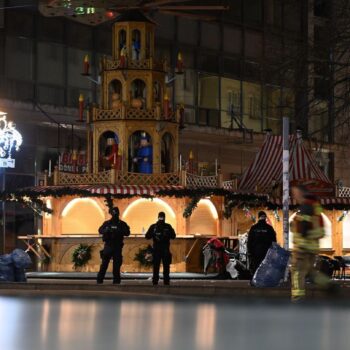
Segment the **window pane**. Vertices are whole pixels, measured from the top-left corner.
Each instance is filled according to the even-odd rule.
[[[0,93],[2,97],[14,100],[19,100],[24,101],[33,100],[34,94],[34,86],[31,82],[27,82],[18,80],[8,79],[0,79]]]
[[[58,44],[53,44],[38,42],[38,78],[39,82],[50,83],[57,85],[63,85],[64,81],[63,52],[63,46]]]
[[[193,105],[194,103],[194,93],[195,79],[196,75],[194,71],[192,70],[187,70],[181,75],[177,75],[175,81],[175,99],[176,103],[184,104],[189,105]]]
[[[264,89],[263,112],[264,118],[264,128],[268,128],[272,129],[274,134],[280,133],[281,129],[281,108],[280,106],[281,92],[279,87],[265,86]]]
[[[162,15],[157,13],[154,17],[154,20],[157,24],[156,36],[158,37],[167,39],[172,40],[174,39],[175,29],[175,25],[174,16],[166,15]]]
[[[178,23],[178,38],[180,42],[190,44],[196,45],[197,43],[198,25],[196,21],[191,20],[183,18],[180,17]]]
[[[247,79],[257,80],[260,81],[261,75],[261,68],[259,64],[254,62],[249,61],[245,61],[244,64],[244,78]]]
[[[67,31],[69,34],[67,38],[67,41],[69,46],[78,47],[84,50],[87,50],[92,48],[92,29],[90,26],[86,26],[72,21],[67,21]]]
[[[257,32],[251,31],[245,31],[245,55],[248,57],[260,57],[262,54],[263,41],[262,34]]]
[[[226,52],[240,54],[241,52],[241,41],[242,43],[241,36],[241,30],[236,28],[233,28],[225,26],[224,29],[224,51]]]
[[[242,0],[230,0],[228,4],[230,6],[229,7],[228,11],[224,11],[223,13],[223,17],[225,20],[226,21],[240,21],[242,16]]]
[[[221,80],[221,127],[228,128],[235,128],[239,126],[235,120],[240,120],[241,116],[241,82],[238,80],[223,78]]]
[[[38,25],[37,35],[39,40],[44,40],[62,43],[64,39],[64,22],[63,18],[48,18],[43,16],[39,16],[38,19],[37,25]]]
[[[228,58],[224,58],[223,62],[224,66],[224,72],[230,74],[240,77],[241,75],[241,63],[239,58],[235,59]]]
[[[195,114],[195,110],[191,108],[185,108],[185,123],[190,124],[195,124],[196,122]]]
[[[201,45],[204,47],[218,50],[220,47],[220,42],[221,38],[220,34],[220,30],[219,26],[215,24],[211,24],[204,22],[202,22],[201,31]]]
[[[198,82],[199,80],[198,87],[199,91],[198,96],[198,105],[203,108],[212,109],[219,109],[219,77],[215,76],[206,75],[200,74],[198,77]]]
[[[33,37],[34,21],[34,17],[32,13],[22,11],[10,10],[5,11],[5,18],[6,30],[8,35],[13,35],[27,37]]]
[[[6,39],[5,57],[6,65],[5,73],[7,77],[20,79],[21,80],[32,80],[32,40],[30,39],[10,37],[8,36]]]
[[[205,109],[199,109],[198,118],[198,123],[199,125],[203,125],[206,126],[207,124],[207,110]]]
[[[218,72],[218,56],[216,55],[207,55],[199,53],[199,68],[204,71],[208,72],[212,72],[214,73]]]
[[[220,111],[216,110],[208,110],[208,126],[216,127],[220,127]]]
[[[40,103],[46,104],[50,104],[56,106],[60,106],[64,105],[64,89],[62,88],[58,88],[50,86],[49,86],[42,85],[38,87],[38,99]]]
[[[245,126],[249,129],[253,129],[255,131],[262,131],[262,127],[261,122],[262,122],[261,99],[261,88],[260,84],[258,84],[247,82],[243,82],[243,122]]]
[[[262,21],[262,5],[263,1],[259,0],[245,0],[243,1],[244,7],[244,17],[247,22],[256,23],[261,23]]]

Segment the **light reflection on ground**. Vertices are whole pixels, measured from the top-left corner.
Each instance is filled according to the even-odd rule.
[[[42,298],[22,298],[0,297],[0,349],[13,350],[101,350],[105,349],[132,350],[137,349],[180,350],[260,349],[264,350],[285,349],[308,349],[312,350],[347,349],[350,341],[350,315],[348,307],[320,305],[294,306],[287,303],[281,304],[216,302],[177,301],[168,300],[156,301],[152,300],[116,298],[112,299]]]

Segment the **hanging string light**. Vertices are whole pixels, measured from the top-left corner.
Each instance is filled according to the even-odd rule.
[[[280,223],[280,217],[278,211],[278,209],[275,209],[273,212],[274,216],[278,223],[279,221]]]
[[[253,212],[251,212],[249,207],[244,206],[243,209],[244,213],[245,211],[245,216],[251,219],[254,224],[256,221],[256,217],[251,213]]]

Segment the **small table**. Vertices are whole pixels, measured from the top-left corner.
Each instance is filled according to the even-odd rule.
[[[47,258],[51,259],[51,256],[44,247],[39,240],[43,238],[41,235],[28,235],[26,236],[19,236],[18,239],[22,240],[27,247],[27,248],[26,252],[31,251],[41,260],[42,260],[47,257]],[[41,251],[44,255],[44,258],[40,253]]]

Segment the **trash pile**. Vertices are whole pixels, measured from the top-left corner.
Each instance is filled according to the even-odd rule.
[[[284,278],[288,264],[290,256],[290,252],[280,247],[277,243],[273,242],[271,247],[268,251],[263,261],[256,271],[251,282],[252,285],[258,287],[275,287],[279,285],[280,281]]]
[[[0,255],[0,282],[26,282],[25,269],[29,267],[32,263],[31,259],[27,253],[21,249],[15,249],[11,254]]]

